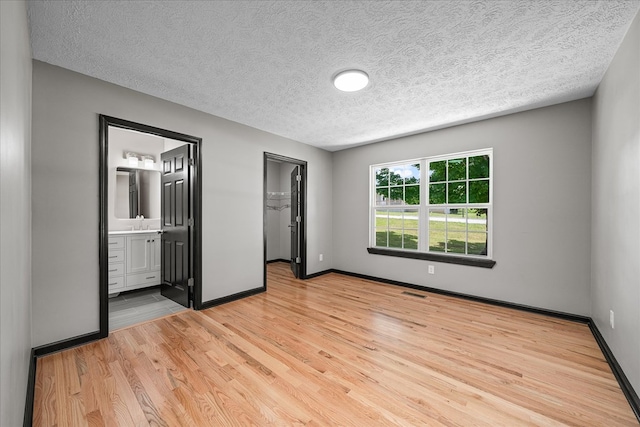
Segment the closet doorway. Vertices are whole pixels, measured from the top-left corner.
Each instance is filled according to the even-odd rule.
[[[266,288],[266,269],[268,263],[277,262],[285,262],[289,264],[294,277],[301,279],[306,278],[306,198],[307,162],[270,153],[264,153],[264,282]]]

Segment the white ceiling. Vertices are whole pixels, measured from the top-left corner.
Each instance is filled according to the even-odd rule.
[[[138,1],[93,1],[28,1],[33,58],[298,141],[333,151],[376,141],[591,96],[601,80],[640,5],[639,1],[538,1]],[[359,67],[372,77],[369,86],[359,93],[342,93],[332,86],[331,78],[340,70]]]

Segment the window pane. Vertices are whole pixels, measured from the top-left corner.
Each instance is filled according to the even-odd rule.
[[[383,206],[388,205],[389,192],[389,188],[388,187],[385,187],[381,188],[376,188],[376,200],[375,202],[377,206]]]
[[[416,229],[405,229],[404,236],[404,248],[407,249],[417,250],[418,248],[418,230]]]
[[[414,164],[408,166],[404,175],[405,179],[405,183],[406,185],[413,184],[418,184],[420,181],[420,164]]]
[[[445,250],[445,240],[446,218],[445,209],[430,209],[429,214],[429,251],[444,252]]]
[[[444,210],[447,214],[447,223],[450,223],[449,226],[450,228],[452,224],[462,224],[462,230],[466,230],[466,209],[462,208],[449,208]]]
[[[466,182],[457,182],[453,183],[448,183],[448,198],[447,203],[466,203],[466,193],[467,187]]]
[[[429,230],[429,250],[435,252],[444,252],[444,230],[441,231],[437,230]]]
[[[454,232],[448,231],[447,235],[448,239],[447,244],[447,252],[465,254],[465,247],[466,233],[462,232]]]
[[[391,248],[402,248],[402,231],[400,230],[390,230],[389,233],[389,240],[388,247]]]
[[[417,210],[405,210],[404,213],[404,217],[403,215],[404,221],[403,228],[406,229],[417,229],[418,225],[419,215]]]
[[[466,220],[464,217],[464,209],[449,209],[445,209],[446,223],[445,223],[447,231],[450,232],[462,231],[466,232]]]
[[[468,232],[468,254],[473,255],[487,255],[487,233]]]
[[[388,211],[386,210],[376,209],[375,217],[376,229],[384,229],[386,230],[388,226]]]
[[[382,231],[378,231],[378,229],[376,229],[376,246],[387,247],[388,245],[387,241],[388,235],[388,234],[386,230]]]
[[[473,181],[469,182],[469,203],[489,203],[489,180],[482,180],[480,181]]]
[[[444,231],[446,227],[446,218],[445,209],[431,209],[429,212],[429,228],[433,230],[440,230]]]
[[[445,234],[444,230],[429,230],[429,250],[435,252],[445,252]]]
[[[468,228],[469,232],[484,232],[488,231],[487,220],[487,209],[468,209]]]
[[[389,169],[387,168],[377,168],[375,169],[376,177],[376,187],[387,186],[389,185]]]
[[[447,230],[447,252],[460,253],[465,253],[465,246],[467,222],[466,215],[466,209],[447,209],[448,212],[446,216],[447,218],[446,224]]]
[[[420,203],[420,198],[419,185],[410,185],[405,187],[405,204],[412,205],[419,205]]]
[[[388,224],[390,229],[397,229],[402,230],[403,226],[403,213],[402,211],[392,210],[393,211],[389,211],[388,215],[389,219],[389,223]]]
[[[489,178],[489,155],[482,155],[482,156],[469,157],[469,179],[485,178]]]
[[[388,210],[378,210],[378,208],[375,212],[375,222],[376,242],[376,246],[380,246],[387,247],[387,239],[388,235],[387,231],[388,227]]]
[[[447,180],[450,181],[458,180],[462,180],[466,179],[466,157],[461,159],[453,159],[448,161],[448,173]]]
[[[446,161],[440,161],[436,162],[430,162],[429,167],[429,178],[430,182],[441,182],[446,180],[446,172],[445,174]]]
[[[391,187],[390,190],[390,204],[393,205],[399,205],[403,204],[403,187]]]
[[[446,188],[446,184],[442,183],[443,184],[429,184],[429,204],[442,204],[446,203],[446,193],[445,195]]]
[[[389,177],[390,185],[402,185],[404,181],[404,180],[400,172],[402,172],[400,169],[392,168],[389,171]]]
[[[418,240],[419,232],[418,234],[419,217],[418,210],[405,210],[403,218],[404,218],[404,234],[403,245],[405,249],[418,250]]]
[[[403,231],[404,215],[403,211],[389,211],[389,240],[388,247],[393,248],[403,248]]]

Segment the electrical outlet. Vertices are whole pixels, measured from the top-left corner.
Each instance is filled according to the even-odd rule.
[[[433,265],[429,265],[428,268],[428,273],[431,274],[435,274],[435,267]]]
[[[610,324],[612,329],[614,329],[615,328],[614,323],[614,314],[613,310],[610,310]]]
[[[319,261],[322,262],[323,260],[323,254],[319,254]]]

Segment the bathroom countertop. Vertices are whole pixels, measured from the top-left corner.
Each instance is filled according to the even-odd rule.
[[[153,233],[162,234],[162,230],[119,230],[115,231],[109,231],[108,234],[111,235],[121,235],[140,234],[146,234]]]

